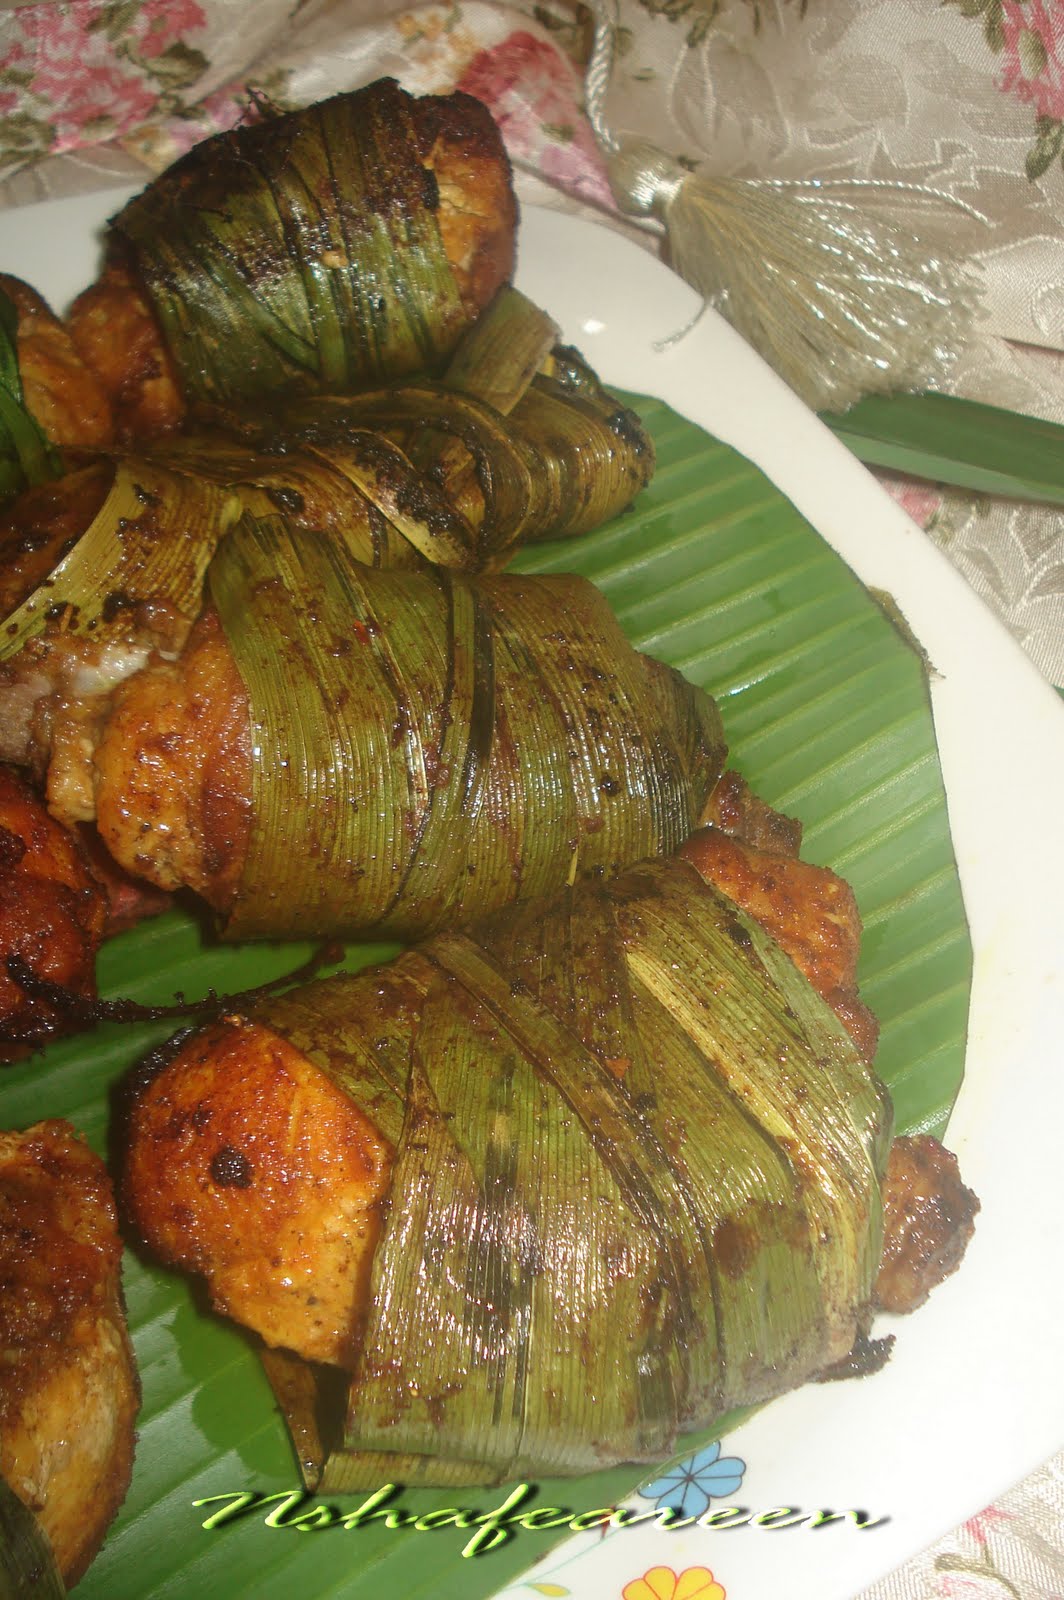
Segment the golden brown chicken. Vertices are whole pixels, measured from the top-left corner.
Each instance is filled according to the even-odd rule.
[[[49,817],[37,795],[9,768],[0,766],[0,947],[5,959],[16,955],[37,975],[86,996],[95,994],[95,958],[107,921],[107,895],[89,868],[79,841]],[[67,1019],[48,1005],[27,995],[4,966],[0,970],[0,1061],[26,1052],[27,1047],[68,1029]]]
[[[908,1312],[923,1304],[934,1286],[957,1268],[972,1233],[980,1202],[961,1180],[956,1156],[929,1135],[896,1138],[891,1148],[885,1187],[885,1243],[876,1288],[877,1306],[888,1312]]]
[[[0,1414],[0,1474],[39,1518],[67,1587],[75,1584],[92,1560],[126,1494],[131,1476],[139,1388],[122,1306],[120,1280],[121,1249],[109,1179],[102,1163],[66,1122],[50,1120],[20,1133],[0,1133]]]
[[[82,1010],[67,997],[89,1000],[95,995],[95,959],[102,940],[163,911],[170,903],[170,897],[123,872],[104,850],[94,829],[83,827],[68,832],[49,815],[42,798],[12,769],[0,764],[0,1062],[21,1058],[32,1048],[84,1025]],[[29,991],[10,974],[6,963],[13,957],[24,963],[33,977],[61,987],[64,997],[57,1003]]]
[[[260,1333],[270,1345],[298,1350],[311,1360],[349,1367],[356,1353],[357,1312],[368,1296],[369,1274],[379,1230],[379,1205],[388,1187],[392,1148],[373,1125],[296,1050],[265,1027],[224,1022],[196,1034],[148,1086],[136,1108],[123,1199],[145,1238],[163,1259],[205,1276],[216,1308]]]
[[[152,308],[120,246],[111,247],[101,277],[76,299],[66,317],[71,343],[103,391],[114,416],[116,436],[120,442],[155,437],[178,429],[185,418],[185,401]]]
[[[189,886],[216,907],[224,907],[231,896],[244,856],[249,828],[251,747],[246,694],[215,613],[209,609],[196,625],[177,661],[158,661],[117,688],[96,752],[81,746],[54,751],[48,786],[53,798],[66,786],[65,767],[92,760],[91,784],[98,832],[109,853],[127,870],[165,890]]]
[[[66,448],[98,449],[111,443],[115,434],[111,406],[103,384],[78,353],[70,333],[37,292],[17,278],[0,274],[0,290],[13,302],[18,316],[17,350],[25,404],[52,443]]]

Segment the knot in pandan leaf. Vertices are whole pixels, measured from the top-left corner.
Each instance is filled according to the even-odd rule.
[[[647,140],[624,141],[608,159],[607,166],[610,183],[621,209],[638,216],[652,216],[663,223],[667,223],[669,209],[677,197],[683,184],[691,175],[690,170]]]

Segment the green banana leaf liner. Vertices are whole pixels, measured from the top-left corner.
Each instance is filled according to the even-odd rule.
[[[199,144],[127,205],[111,224],[131,250],[188,397],[212,403],[250,400],[280,391],[349,390],[415,371],[439,371],[469,320],[440,238],[437,185],[422,163],[413,99],[390,80],[227,132]],[[487,111],[481,136],[505,158]]]
[[[240,511],[239,502],[225,490],[206,481],[143,458],[131,457],[114,461],[109,490],[88,527],[39,584],[3,620],[0,636],[0,661],[10,659],[38,637],[44,648],[64,638],[91,639],[101,644],[128,629],[131,608],[144,601],[155,609],[149,626],[165,631],[168,646],[179,647],[201,608],[205,574],[218,543]]]
[[[306,1053],[395,1144],[393,1172],[341,1439],[337,1410],[318,1436],[324,1404],[289,1356],[281,1392],[309,1482],[339,1493],[391,1481],[423,1485],[496,1483],[589,1472],[624,1461],[662,1461],[681,1433],[792,1388],[848,1353],[867,1318],[883,1238],[880,1191],[892,1129],[889,1097],[834,1015],[773,941],[682,861],[644,863],[609,885],[583,884],[540,906],[512,908],[471,933],[444,933],[386,967],[313,985],[262,1005],[255,1016]]]
[[[219,549],[208,576],[210,591],[247,694],[252,732],[251,824],[242,877],[225,930],[228,937],[352,934],[410,938],[555,889],[579,875],[615,873],[636,859],[675,850],[695,823],[722,768],[726,748],[715,703],[676,672],[629,647],[605,599],[586,581],[572,577],[467,579],[442,571],[398,572],[369,569],[338,544],[270,518],[244,516]]]
[[[0,1474],[0,1600],[62,1600],[66,1593],[49,1542],[34,1515]]]

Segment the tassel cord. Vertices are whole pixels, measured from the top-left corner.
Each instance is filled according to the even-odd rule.
[[[836,180],[714,177],[690,171],[648,140],[618,138],[609,127],[605,111],[618,33],[618,0],[588,0],[594,17],[594,41],[585,81],[586,111],[595,138],[606,155],[611,186],[622,210],[662,224],[673,267],[753,345],[813,409],[844,410],[865,393],[942,383],[956,345],[965,338],[976,308],[976,285],[966,271],[954,267],[903,222],[854,203],[854,196],[878,194],[956,208],[985,224],[986,219],[968,203],[925,185],[855,177]]]

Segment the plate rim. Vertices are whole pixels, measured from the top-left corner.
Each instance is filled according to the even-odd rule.
[[[983,1199],[983,1214],[965,1267],[906,1328],[902,1347],[876,1385],[787,1395],[762,1415],[728,1438],[727,1448],[756,1459],[772,1454],[748,1490],[763,1505],[844,1497],[884,1508],[893,1520],[883,1529],[831,1544],[788,1535],[788,1591],[792,1599],[849,1595],[907,1559],[1037,1466],[1064,1441],[1064,1395],[1047,1382],[1053,1328],[1064,1318],[1064,1285],[1037,1269],[1064,1244],[1064,1219],[1043,1213],[1039,1228],[1023,1227],[1036,1203],[1053,1197],[1050,1133],[1064,1100],[1049,1071],[1052,1041],[1064,1030],[1064,970],[1050,908],[1064,899],[1064,843],[1055,836],[1052,799],[1064,786],[1064,707],[1012,638],[941,553],[845,448],[713,311],[699,313],[699,298],[657,259],[626,236],[581,216],[525,205],[516,282],[528,292],[546,280],[545,304],[607,381],[656,396],[754,461],[867,585],[891,592],[936,668],[931,695],[956,855],[975,953],[968,1071],[949,1131],[968,1180]],[[107,218],[131,189],[127,185],[23,208],[9,219],[30,222],[52,258],[32,281],[58,304],[85,281],[86,257],[69,246]],[[770,1594],[769,1540],[752,1535],[726,1543],[729,1598]],[[647,1553],[647,1565],[713,1557],[720,1542],[689,1558],[686,1538],[631,1531],[622,1540],[626,1571]],[[884,1420],[897,1411],[899,1399],[921,1406],[921,1459],[884,1452]],[[1019,1339],[1004,1383],[997,1355],[996,1318],[971,1313],[1000,1294],[1003,1282]],[[991,1384],[1008,1405],[1011,1429],[996,1439],[987,1436],[972,1394]],[[598,1600],[612,1571],[617,1540],[599,1547],[573,1600]],[[1031,1129],[1001,1081],[1017,1075],[1045,1112]],[[1023,827],[1006,852],[994,848],[995,820],[1020,816]],[[0,269],[24,260],[13,225],[0,243]],[[891,1474],[905,1467],[904,1515],[889,1503]],[[848,1435],[855,1425],[869,1441],[869,1461],[854,1461]],[[988,725],[997,733],[991,760],[982,739]],[[1038,895],[1011,893],[1017,882],[1037,885]],[[951,1368],[943,1388],[926,1378]],[[555,1565],[572,1540],[545,1559]],[[501,1592],[519,1593],[527,1578]]]

